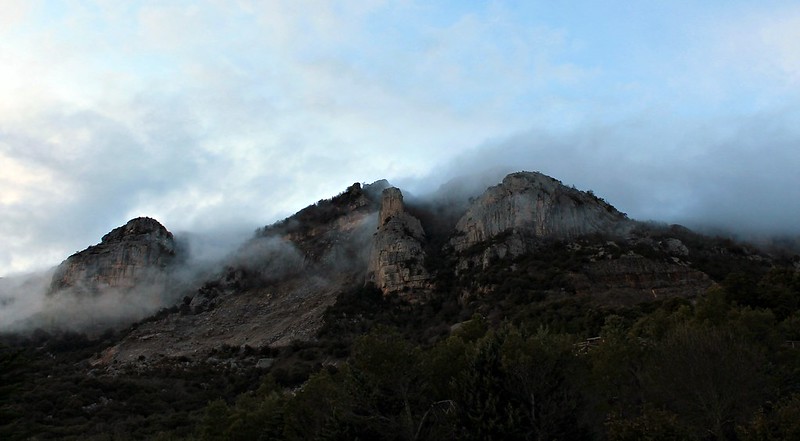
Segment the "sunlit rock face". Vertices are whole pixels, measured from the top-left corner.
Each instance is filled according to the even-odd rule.
[[[377,231],[374,236],[373,246],[369,263],[367,281],[375,284],[385,295],[396,294],[411,300],[417,300],[430,286],[431,277],[424,265],[426,256],[424,249],[425,233],[419,220],[406,211],[402,193],[398,188],[392,187],[383,190]]]
[[[457,252],[463,252],[478,244],[489,245],[483,248],[484,260],[494,257],[517,256],[531,250],[531,245],[538,240],[566,240],[598,232],[609,233],[628,223],[627,216],[592,194],[565,186],[557,180],[536,172],[520,172],[507,175],[500,184],[489,188],[473,202],[457,224],[455,234],[450,243]]]
[[[100,244],[92,246],[71,256],[60,265],[53,276],[50,292],[52,294],[65,289],[69,289],[76,293],[96,294],[107,288],[122,290],[131,289],[137,286],[157,284],[164,281],[166,267],[174,260],[176,253],[174,237],[164,226],[152,218],[141,217],[129,221],[126,225],[116,228],[104,236]]]

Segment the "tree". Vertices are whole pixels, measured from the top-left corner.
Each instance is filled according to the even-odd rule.
[[[12,397],[19,389],[24,379],[25,365],[25,359],[22,351],[14,349],[4,346],[0,346],[0,438],[7,439],[14,439],[22,435],[17,434],[13,423],[18,415],[16,411],[12,408]]]
[[[350,375],[349,368],[345,367],[334,373],[324,370],[312,375],[299,391],[288,402],[285,408],[285,428],[284,433],[287,440],[325,439],[336,439],[338,434],[348,433],[355,420],[355,402],[348,389],[347,385]]]
[[[369,415],[377,417],[381,432],[394,435],[398,439],[413,439],[418,424],[416,412],[423,406],[420,402],[423,398],[419,393],[424,380],[419,369],[420,351],[397,332],[388,328],[378,327],[373,332],[357,339],[354,345],[350,362],[353,385],[364,411]]]
[[[606,424],[608,441],[689,441],[697,439],[690,429],[684,426],[676,415],[668,411],[656,409],[651,405],[645,404],[639,417],[623,418],[614,413]]]
[[[795,440],[800,439],[800,392],[789,397],[776,405],[770,412],[766,412],[762,409],[756,415],[746,426],[741,426],[737,428],[737,432],[740,438],[745,441],[770,441]]]
[[[510,330],[504,340],[501,349],[501,362],[504,385],[512,399],[512,405],[518,406],[520,414],[525,416],[518,422],[524,439],[546,440],[555,439],[580,439],[586,436],[580,417],[584,410],[578,380],[584,373],[584,365],[576,354],[573,338],[568,336],[552,334],[545,328],[540,328],[534,335],[526,337],[514,329]]]
[[[603,414],[613,413],[619,418],[625,418],[638,413],[644,400],[642,393],[642,380],[645,356],[647,349],[643,341],[624,328],[621,317],[614,315],[608,316],[600,335],[602,343],[589,350],[591,387],[595,408]],[[659,311],[653,320],[641,320],[637,322],[639,331],[645,331],[649,334],[660,334],[669,326],[669,319],[662,316],[664,311]]]
[[[199,430],[200,439],[204,441],[219,441],[228,439],[227,435],[230,425],[230,417],[231,411],[223,399],[218,399],[209,403],[205,410],[204,417],[200,425]]]
[[[500,439],[520,439],[520,422],[524,417],[520,409],[511,402],[512,398],[505,388],[502,361],[501,349],[504,337],[495,332],[489,332],[478,344],[474,355],[469,361],[467,367],[456,380],[455,400],[457,407],[457,420],[458,430],[455,439],[485,440]]]
[[[766,368],[763,355],[759,348],[726,329],[694,325],[683,325],[678,327],[663,341],[659,343],[647,361],[645,376],[645,393],[652,402],[663,406],[680,417],[688,425],[694,427],[698,434],[709,434],[721,440],[732,434],[735,426],[742,423],[755,411],[767,391]]]

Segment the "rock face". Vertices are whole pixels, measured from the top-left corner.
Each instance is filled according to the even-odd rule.
[[[704,293],[713,283],[707,275],[684,265],[649,259],[636,255],[626,255],[619,258],[594,262],[585,267],[583,273],[588,283],[582,286],[577,284],[578,292],[589,294],[606,304],[623,303],[635,304],[647,299],[655,300],[673,297],[695,297]]]
[[[134,219],[103,236],[101,243],[71,256],[58,267],[53,277],[50,290],[51,294],[64,289],[71,289],[77,293],[86,294],[97,294],[107,288],[126,290],[139,286],[163,282],[165,268],[174,260],[176,253],[173,235],[157,221],[150,218],[142,217]]]
[[[419,220],[406,211],[402,193],[398,188],[393,187],[383,190],[379,215],[377,232],[375,234],[369,262],[367,281],[375,284],[385,295],[396,294],[409,299],[416,299],[422,291],[429,289],[431,277],[424,265],[426,255],[424,249],[425,233]]]
[[[559,181],[536,172],[519,172],[506,176],[501,184],[491,187],[471,205],[456,226],[456,234],[450,243],[457,252],[462,252],[478,244],[485,244],[483,262],[493,257],[517,256],[529,251],[533,242],[549,239],[566,240],[597,232],[608,233],[627,221],[627,217],[612,206],[589,193],[565,186]]]

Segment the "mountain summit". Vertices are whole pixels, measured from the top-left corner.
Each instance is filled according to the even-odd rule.
[[[115,289],[130,290],[137,286],[162,283],[165,269],[172,262],[176,253],[173,235],[163,225],[151,218],[142,217],[134,219],[104,235],[101,242],[71,256],[59,266],[53,277],[51,285],[51,295],[66,289],[76,290],[82,294],[91,294],[96,295],[107,289]]]
[[[530,172],[521,172],[508,175],[501,183],[488,189],[472,204],[456,226],[457,238],[452,242],[458,251],[473,245],[510,233],[515,235],[523,242],[540,239],[568,239],[598,232],[608,232],[616,229],[617,225],[627,220],[626,216],[604,201],[589,193],[565,186],[559,181],[540,173]]]

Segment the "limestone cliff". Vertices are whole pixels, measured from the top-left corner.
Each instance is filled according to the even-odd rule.
[[[144,217],[134,219],[103,236],[100,244],[88,248],[71,256],[58,267],[53,277],[50,290],[51,294],[68,287],[77,293],[88,294],[96,294],[107,288],[111,288],[124,290],[143,285],[163,282],[165,268],[171,263],[175,256],[175,242],[172,234],[156,220]]]
[[[518,256],[530,250],[533,242],[544,239],[565,240],[597,232],[609,233],[619,226],[627,222],[627,217],[612,206],[591,194],[565,186],[559,181],[536,172],[518,172],[506,176],[500,184],[489,188],[469,206],[468,210],[457,223],[454,237],[450,243],[457,252],[463,252],[478,244],[485,244],[482,250],[484,267],[487,260],[493,257]]]
[[[423,246],[425,234],[420,221],[406,211],[402,193],[398,188],[393,187],[383,190],[377,231],[374,236],[373,245],[369,261],[367,281],[375,284],[385,295],[397,294],[412,300],[418,300],[419,293],[430,288],[430,275],[424,267],[425,253]]]

